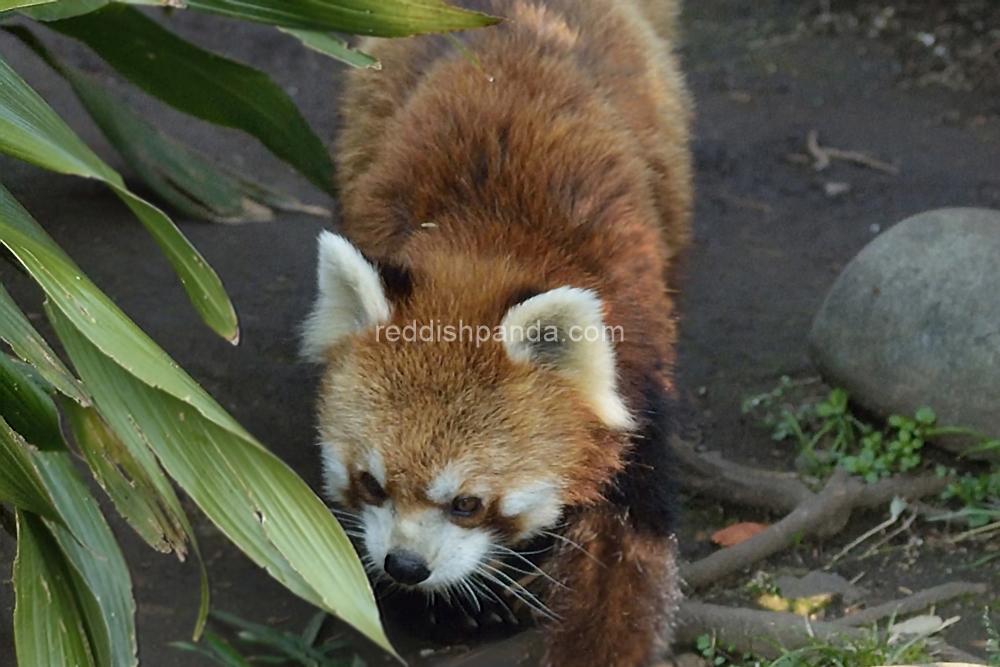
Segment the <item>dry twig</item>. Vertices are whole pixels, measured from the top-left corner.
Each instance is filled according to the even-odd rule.
[[[832,159],[839,159],[895,175],[899,173],[898,167],[879,160],[865,153],[857,151],[849,151],[828,147],[821,147],[818,142],[818,134],[817,130],[811,130],[807,137],[807,149],[814,161],[813,166],[816,171],[825,170],[830,164]]]

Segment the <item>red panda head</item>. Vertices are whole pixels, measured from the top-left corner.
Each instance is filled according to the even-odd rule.
[[[492,260],[452,253],[412,262],[405,294],[395,294],[377,268],[345,239],[325,231],[319,238],[319,295],[304,328],[304,356],[327,364],[319,401],[319,432],[327,495],[352,513],[352,528],[364,543],[368,568],[406,585],[432,590],[458,586],[478,575],[490,578],[490,562],[512,547],[559,524],[565,507],[598,502],[605,486],[621,468],[622,446],[633,419],[617,390],[613,344],[604,333],[602,303],[594,291],[563,285],[524,297],[526,273],[513,269],[503,257]]]

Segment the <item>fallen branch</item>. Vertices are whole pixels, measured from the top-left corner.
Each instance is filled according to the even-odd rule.
[[[867,609],[833,621],[811,621],[793,613],[728,607],[687,600],[681,602],[676,615],[674,645],[679,648],[695,646],[700,635],[715,635],[721,645],[732,645],[736,653],[750,653],[763,658],[776,658],[782,650],[794,650],[814,643],[818,640],[836,644],[865,636],[866,631],[859,628],[889,617],[914,613],[936,604],[964,595],[978,595],[987,592],[987,585],[962,582],[952,582],[916,593],[905,598]],[[493,643],[439,663],[444,667],[526,667],[537,665],[544,652],[544,635],[537,629],[530,629],[498,643]],[[978,659],[948,644],[936,643],[933,651],[942,658],[970,665],[982,664]]]
[[[671,441],[678,468],[676,477],[681,487],[689,491],[734,505],[754,507],[779,512],[790,512],[814,494],[801,480],[796,473],[766,471],[726,461],[716,452],[699,453],[691,442],[675,437]]]
[[[793,650],[814,644],[818,641],[840,644],[866,636],[866,631],[825,621],[812,621],[792,613],[726,607],[684,599],[680,606],[675,635],[675,645],[680,646],[694,646],[699,636],[715,634],[720,645],[731,646],[736,654],[751,653],[755,656],[772,659],[778,657],[783,650]],[[935,652],[946,659],[977,665],[985,664],[976,658],[942,642],[935,645]]]
[[[844,470],[837,470],[820,493],[811,495],[782,520],[735,546],[721,550],[699,561],[681,566],[680,573],[683,580],[691,589],[697,589],[717,581],[728,575],[741,570],[786,548],[805,537],[816,535],[826,536],[838,533],[847,522],[852,508],[847,485],[850,478]]]
[[[760,657],[773,659],[780,654],[780,647],[792,650],[808,645],[817,639],[824,641],[839,641],[864,637],[864,630],[843,627],[821,621],[808,621],[805,617],[789,612],[776,612],[743,608],[735,608],[684,599],[679,609],[675,640],[676,645],[695,645],[699,636],[716,635],[719,645],[732,646],[737,654],[750,653]]]
[[[890,477],[869,485],[859,478],[852,478],[839,468],[829,479],[820,494],[811,493],[783,519],[765,530],[737,545],[718,551],[702,560],[681,566],[681,575],[687,586],[694,591],[750,566],[808,537],[827,538],[841,531],[854,510],[875,507],[888,503],[897,496],[909,499],[940,493],[951,482],[949,478],[930,475],[919,477]]]
[[[980,595],[986,593],[989,588],[984,584],[976,584],[964,582],[950,582],[915,593],[904,598],[879,605],[849,614],[830,623],[835,626],[844,627],[856,627],[868,625],[886,618],[914,613],[943,602],[965,595]]]
[[[767,471],[727,461],[716,452],[698,452],[694,444],[675,436],[672,440],[672,449],[676,459],[678,484],[687,491],[729,504],[786,513],[793,511],[801,504],[815,495],[796,473]],[[883,479],[871,484],[860,483],[856,486],[857,500],[856,508],[872,508],[889,502],[896,496],[913,500],[941,493],[955,478],[928,475],[919,477],[897,476]]]

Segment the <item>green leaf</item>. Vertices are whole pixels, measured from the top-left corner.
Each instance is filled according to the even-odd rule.
[[[13,569],[13,582],[16,599],[14,614],[14,638],[19,667],[51,667],[55,665],[72,665],[78,667],[96,667],[95,659],[88,641],[80,608],[73,586],[73,574],[58,545],[40,518],[18,508],[16,512],[17,526],[17,552]]]
[[[915,414],[915,421],[920,424],[925,425],[933,425],[936,420],[936,413],[929,407],[924,406],[918,409]]]
[[[442,32],[478,28],[497,23],[499,19],[478,13],[462,10],[434,0],[287,0],[283,2],[272,0],[187,0],[189,8],[233,18],[254,21],[286,27],[341,32],[371,36],[396,37],[428,32]]]
[[[310,646],[314,645],[318,637],[320,631],[328,615],[326,612],[320,611],[313,616],[307,624],[302,633],[302,638],[305,643]]]
[[[171,262],[195,307],[211,328],[235,344],[238,339],[238,327],[235,312],[218,277],[168,217],[159,210],[127,190],[119,174],[102,162],[31,88],[0,57],[0,151],[42,167],[63,173],[99,179],[105,182],[139,218]],[[0,185],[0,239],[9,246],[6,238],[14,227],[27,228],[20,222],[27,214],[4,188]]]
[[[134,8],[114,5],[94,13],[50,24],[51,28],[84,42],[122,75],[150,94],[186,113],[215,124],[241,130],[260,140],[271,152],[297,169],[320,189],[331,192],[333,184],[333,167],[327,149],[312,131],[291,99],[268,75],[245,65],[208,52],[178,37]]]
[[[0,12],[6,12],[53,2],[56,0],[0,0]]]
[[[0,502],[5,502],[55,521],[61,520],[58,512],[28,452],[28,445],[21,436],[0,416]]]
[[[0,58],[0,144],[0,151],[29,162],[62,173],[94,178],[121,184],[119,175],[102,162],[32,89],[11,69],[4,59]]]
[[[231,430],[242,433],[242,427],[204,393],[194,380],[178,368],[175,362],[140,329],[102,292],[88,279],[62,250],[16,201],[4,187],[0,184],[0,238],[47,294],[50,301],[72,320],[102,352],[149,385],[159,387],[175,396],[189,401],[211,419]]]
[[[329,210],[303,204],[292,198],[269,189],[233,171],[217,165],[203,155],[164,135],[154,126],[133,112],[129,106],[109,93],[88,74],[69,64],[60,63],[31,32],[21,26],[11,26],[4,29],[19,38],[68,81],[88,113],[119,153],[146,184],[165,200],[187,215],[216,222],[232,223],[272,220],[274,212],[268,207],[329,216]]]
[[[327,33],[290,28],[279,28],[280,30],[298,38],[306,47],[352,66],[362,68],[381,69],[381,65],[377,59],[360,51],[351,48],[342,40]]]
[[[48,295],[47,313],[102,416],[140,462],[153,450],[165,469],[210,517],[243,551],[296,594],[346,620],[388,650],[392,650],[379,623],[377,608],[363,569],[347,537],[328,509],[285,464],[260,445],[82,274],[28,214],[0,186],[0,223],[0,238]]]
[[[63,314],[50,307],[50,317],[72,360],[93,394],[97,406],[112,427],[127,443],[131,437],[149,444],[165,468],[210,519],[251,558],[293,592],[349,622],[387,650],[392,650],[381,628],[374,599],[362,567],[346,535],[327,508],[289,468],[243,431],[233,432],[204,417],[188,403],[145,384],[100,352]]]
[[[38,470],[65,524],[47,524],[72,570],[73,582],[89,642],[98,664],[113,667],[134,667],[137,663],[136,653],[135,608],[129,571],[118,545],[93,497],[79,476],[67,451],[59,452],[38,452],[33,456]]]
[[[311,664],[318,663],[322,658],[322,654],[312,646],[313,641],[307,641],[301,636],[294,633],[282,631],[272,627],[247,621],[234,615],[219,611],[214,611],[211,615],[213,619],[239,630],[238,637],[245,642],[267,647],[271,650],[278,652],[300,664]],[[314,618],[319,618],[321,623],[326,616],[326,612],[321,611]],[[318,634],[318,626],[315,633]]]
[[[118,511],[150,546],[161,552],[174,551],[182,561],[187,551],[184,525],[179,516],[179,505],[154,458],[150,458],[148,465],[154,467],[161,480],[161,484],[155,484],[144,467],[138,463],[121,440],[107,425],[94,408],[86,408],[65,400],[63,406],[74,434],[75,439],[96,480],[111,499]],[[164,498],[158,489],[169,489],[170,498]]]
[[[211,648],[215,657],[219,660],[219,662],[227,667],[251,667],[251,663],[247,660],[227,642],[221,637],[211,632],[205,632],[205,641]]]
[[[14,302],[4,287],[0,283],[0,338],[8,343],[15,354],[38,370],[39,374],[57,390],[81,404],[85,405],[89,404],[89,399],[81,385],[37,332]]]
[[[195,382],[178,368],[174,362],[127,317],[74,265],[72,261],[0,184],[0,238],[59,308],[88,333],[97,344],[126,368],[146,378],[151,384],[168,387],[183,396],[204,394]],[[182,524],[188,539],[197,553],[197,546],[191,529],[169,482],[162,473],[146,442],[140,441],[129,443],[129,452],[144,470],[162,499]],[[208,611],[208,595],[207,574],[201,565],[202,599],[194,635],[199,635],[204,625]],[[228,423],[235,429],[241,429],[216,403],[204,403],[215,418]]]
[[[6,354],[0,353],[0,413],[9,425],[31,444],[44,449],[57,450],[66,449],[59,425],[59,418],[52,400],[37,384],[31,376],[31,367],[13,359]]]
[[[42,21],[53,21],[73,17],[95,11],[108,4],[111,0],[47,0],[41,3],[35,2],[32,6],[22,9],[21,13],[35,20]],[[22,6],[25,0],[12,0]],[[0,7],[6,0],[0,0]]]

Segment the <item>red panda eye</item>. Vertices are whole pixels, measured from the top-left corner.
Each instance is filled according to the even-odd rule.
[[[369,472],[362,472],[358,478],[362,500],[370,504],[379,505],[387,499],[387,495],[385,491],[376,479]]]
[[[481,498],[469,496],[460,496],[453,500],[451,510],[453,514],[464,517],[469,517],[475,515],[482,507],[482,503]]]

